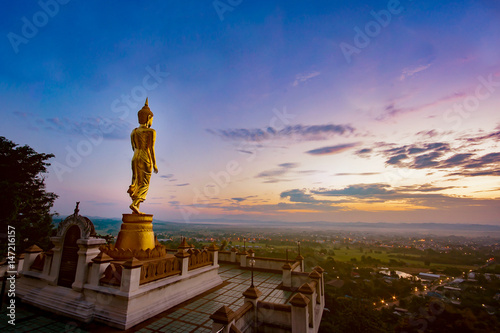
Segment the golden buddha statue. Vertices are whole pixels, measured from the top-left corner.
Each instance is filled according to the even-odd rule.
[[[145,104],[142,109],[138,111],[138,121],[140,126],[134,129],[131,134],[131,142],[134,153],[131,164],[132,168],[132,182],[127,192],[132,199],[132,204],[129,206],[134,214],[145,214],[139,211],[139,205],[145,200],[149,188],[149,184],[152,171],[158,173],[155,156],[154,146],[156,138],[156,134],[155,130],[151,128],[153,120],[153,114],[148,105],[148,99],[146,99]]]

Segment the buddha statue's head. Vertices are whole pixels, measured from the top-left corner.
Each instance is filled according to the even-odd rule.
[[[142,109],[138,111],[138,120],[139,124],[143,125],[145,124],[149,126],[151,126],[152,121],[153,117],[153,114],[148,105],[148,99],[146,98],[145,104],[142,108]]]

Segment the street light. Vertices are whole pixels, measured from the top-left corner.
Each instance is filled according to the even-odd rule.
[[[246,251],[246,237],[243,238],[244,242],[244,251]]]
[[[254,288],[254,271],[255,259],[251,258],[249,262],[251,266],[251,288]]]
[[[298,249],[298,255],[300,256],[301,255],[300,246],[300,241],[301,240],[297,241]]]

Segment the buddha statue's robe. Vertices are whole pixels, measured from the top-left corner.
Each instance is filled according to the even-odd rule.
[[[134,153],[131,164],[132,168],[132,182],[127,192],[129,193],[134,203],[140,203],[144,201],[148,192],[151,175],[154,163],[154,146],[156,134],[154,129],[141,126],[133,130],[131,134],[131,142]]]

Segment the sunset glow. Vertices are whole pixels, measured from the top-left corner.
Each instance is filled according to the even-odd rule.
[[[1,96],[4,118],[0,125],[1,135],[19,144],[27,144],[39,152],[54,154],[46,181],[48,190],[59,195],[53,210],[63,215],[71,213],[77,200],[84,215],[116,218],[128,212],[131,156],[130,131],[137,126],[137,113],[147,96],[155,119],[152,126],[157,132],[156,151],[159,173],[152,175],[150,190],[142,208],[159,220],[191,222],[210,220],[366,222],[430,222],[496,224],[500,223],[500,5],[493,1],[387,1],[243,2],[221,16],[209,1],[192,3],[165,1],[119,3],[70,1],[30,38],[23,37],[23,17],[30,19],[41,9],[37,3],[8,3],[1,28],[4,37],[13,32],[28,42],[12,42],[12,34],[1,43]],[[391,12],[390,22],[378,23],[373,13]],[[374,21],[380,30],[364,31]],[[359,28],[367,37],[356,36]]]

